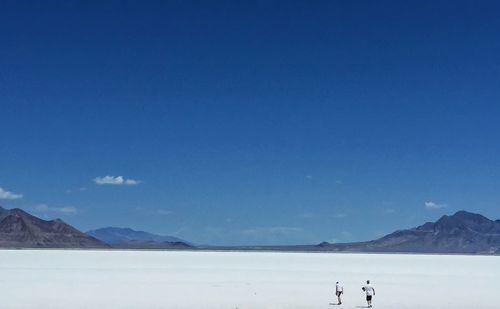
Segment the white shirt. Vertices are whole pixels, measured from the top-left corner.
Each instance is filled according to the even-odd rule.
[[[343,291],[343,287],[339,284],[341,283],[337,283],[336,286],[336,292],[342,292]]]
[[[368,285],[364,286],[364,290],[367,296],[373,296],[375,294],[375,290],[374,289],[371,285],[367,284]]]

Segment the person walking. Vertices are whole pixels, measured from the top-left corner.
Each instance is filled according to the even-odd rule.
[[[362,289],[365,293],[366,295],[366,299],[368,306],[368,308],[372,308],[372,298],[375,294],[375,290],[371,284],[370,285],[370,280],[366,280],[366,285],[362,287]]]
[[[336,285],[336,295],[338,299],[338,305],[341,305],[342,304],[341,297],[342,293],[343,295],[343,287],[337,280]]]

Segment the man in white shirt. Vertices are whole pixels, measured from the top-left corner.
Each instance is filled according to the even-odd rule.
[[[370,284],[370,280],[367,280],[366,284],[362,289],[366,294],[366,299],[368,304],[368,308],[372,308],[372,296],[376,295],[375,294],[375,290]]]
[[[341,296],[343,293],[343,286],[338,282],[336,282],[336,295],[338,298],[338,305],[341,305],[342,304],[341,300]]]

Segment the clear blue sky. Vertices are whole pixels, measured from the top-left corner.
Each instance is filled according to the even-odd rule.
[[[500,218],[500,2],[496,1],[60,1],[0,1],[0,204],[7,208],[20,207],[45,218],[60,217],[82,230],[108,226],[123,226],[176,236],[198,243],[225,244],[289,244],[372,239],[392,230],[411,227],[461,209],[478,212],[495,219]]]

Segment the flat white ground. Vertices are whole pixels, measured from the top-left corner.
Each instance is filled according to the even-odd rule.
[[[397,309],[412,308],[419,309],[500,308],[500,257],[472,256],[404,255],[304,253],[200,252],[132,251],[74,251],[52,250],[0,250],[0,308],[42,308],[46,309],[95,308],[115,309],[136,308],[146,309],[151,308],[255,309],[266,308],[364,308],[366,304],[361,287],[366,279],[371,279],[376,291],[373,308]],[[339,306],[329,304],[335,303],[334,288],[336,280],[342,281],[345,290],[344,304]]]

